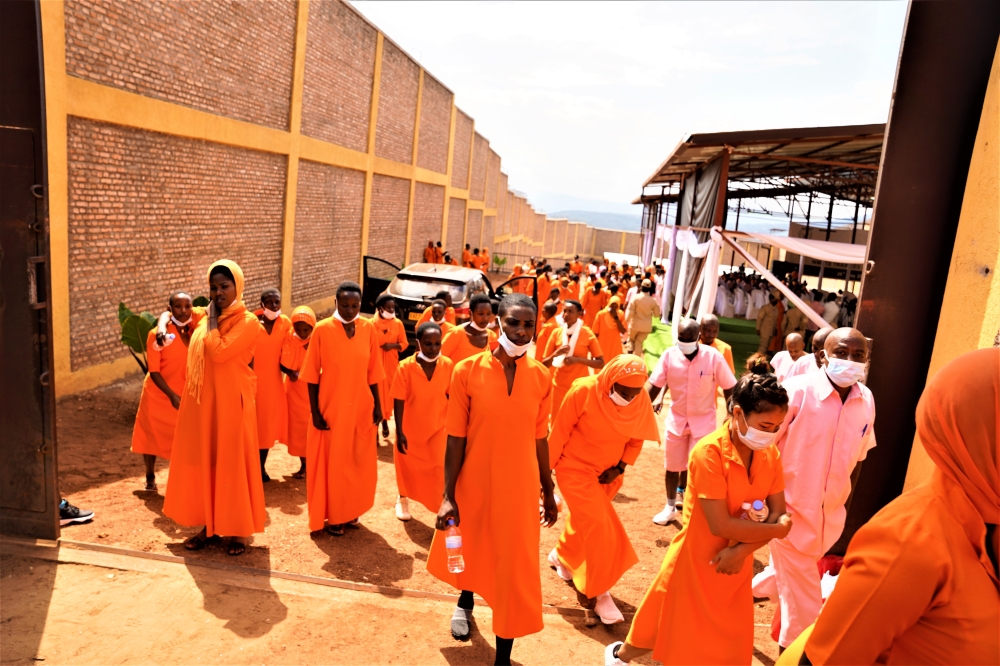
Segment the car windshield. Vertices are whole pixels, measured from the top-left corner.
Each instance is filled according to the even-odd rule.
[[[389,293],[399,297],[417,300],[433,300],[440,291],[448,291],[451,295],[453,304],[457,305],[465,300],[466,294],[466,285],[458,283],[420,279],[413,276],[397,275],[392,281],[388,289]]]

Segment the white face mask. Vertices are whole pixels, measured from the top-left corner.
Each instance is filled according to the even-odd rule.
[[[625,407],[631,403],[631,399],[626,398],[618,393],[612,388],[608,396],[617,406],[621,407]]]
[[[432,358],[425,355],[422,351],[418,351],[417,358],[425,362],[430,363],[435,363],[438,359],[440,354]]]
[[[475,330],[480,332],[488,330],[487,329],[487,327],[481,327],[476,324],[475,320],[470,320],[469,322],[469,326]]]
[[[837,358],[827,357],[827,364],[825,367],[825,372],[832,383],[842,388],[847,388],[864,379],[866,374],[865,369],[865,364]]]
[[[776,437],[776,433],[772,433],[757,429],[749,425],[745,418],[745,415],[741,414],[743,422],[747,429],[746,433],[740,432],[740,438],[752,451],[759,451],[765,449],[774,443]]]
[[[395,319],[395,312],[388,312],[383,310],[379,310],[380,317],[386,320],[390,320]]]
[[[180,321],[175,317],[171,315],[171,320],[176,326],[181,327],[187,326],[190,322],[190,315],[186,321]]]
[[[263,312],[264,317],[272,321],[278,318],[281,314],[281,310],[275,311],[270,310],[265,308]]]
[[[348,324],[352,323],[360,317],[360,313],[349,320],[342,317],[338,310],[335,309],[334,312],[333,317],[337,320],[344,324]]]
[[[498,341],[508,355],[513,358],[519,357],[527,353],[530,347],[530,344],[519,345],[514,343],[508,338],[500,325],[499,318],[497,321],[499,330],[501,330],[501,334]]]
[[[698,350],[699,342],[687,342],[677,341],[676,345],[684,355],[689,355],[696,352]]]

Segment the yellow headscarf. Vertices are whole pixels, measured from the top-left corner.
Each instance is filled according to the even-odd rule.
[[[186,388],[188,392],[200,404],[201,391],[205,374],[205,338],[208,333],[208,319],[206,315],[199,323],[191,337],[188,350]],[[207,276],[209,280],[214,269],[221,266],[227,268],[233,275],[237,292],[235,300],[218,316],[219,323],[233,316],[246,312],[246,308],[243,302],[244,276],[243,272],[239,265],[230,260],[219,260],[212,264],[208,270]]]
[[[645,384],[648,374],[644,361],[637,356],[629,354],[620,354],[606,364],[596,376],[598,405],[616,432],[624,437],[647,440],[657,440],[659,436],[656,422],[648,392],[640,391],[626,407],[615,406],[608,396],[616,382],[631,388],[640,388]]]

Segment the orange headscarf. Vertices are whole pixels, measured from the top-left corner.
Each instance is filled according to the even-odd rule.
[[[291,317],[291,321],[293,324],[297,322],[304,322],[309,324],[310,326],[315,327],[317,322],[315,314],[311,308],[307,306],[298,306],[293,311]]]
[[[645,384],[648,372],[645,363],[637,356],[630,354],[620,354],[606,364],[596,377],[598,393],[597,400],[601,410],[617,433],[631,439],[658,440],[659,432],[647,391],[640,391],[627,406],[621,407],[617,405],[608,397],[615,383],[632,388],[640,388]]]
[[[191,336],[188,350],[186,386],[189,393],[200,403],[201,389],[204,381],[205,353],[205,338],[208,333],[208,317],[206,316],[200,322]],[[239,265],[230,260],[220,260],[213,263],[208,269],[207,276],[209,282],[214,269],[221,266],[227,268],[233,274],[236,291],[236,299],[219,314],[218,321],[220,323],[234,316],[246,314],[246,308],[243,301],[244,275]]]
[[[937,466],[940,473],[960,485],[985,522],[993,524],[1000,522],[1000,478],[997,442],[1000,435],[1000,347],[966,353],[951,361],[929,381],[918,404],[916,417],[918,434],[928,454]]]
[[[621,309],[622,299],[618,296],[617,295],[610,298],[606,309],[610,309],[611,304],[614,303],[618,305]]]

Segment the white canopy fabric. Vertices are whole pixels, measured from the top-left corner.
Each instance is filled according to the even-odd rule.
[[[858,265],[865,263],[866,246],[844,243],[811,239],[796,238],[759,233],[746,232],[747,235],[763,243],[797,254],[827,262]]]

